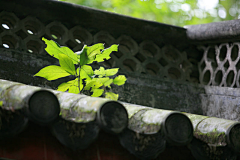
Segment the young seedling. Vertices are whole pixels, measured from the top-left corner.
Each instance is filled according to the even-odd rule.
[[[113,45],[108,48],[104,49],[104,44],[100,43],[90,46],[85,45],[81,51],[75,53],[67,47],[62,47],[52,40],[48,40],[44,38],[41,39],[45,42],[47,46],[45,49],[49,55],[53,56],[53,57],[58,59],[60,66],[55,65],[51,65],[46,67],[42,69],[37,73],[34,76],[42,77],[50,81],[53,80],[72,75],[75,76],[75,79],[61,84],[58,86],[57,90],[62,91],[67,91],[71,93],[82,93],[83,90],[90,90],[93,94],[90,96],[97,97],[101,96],[104,94],[106,98],[117,100],[119,95],[111,92],[107,92],[105,88],[111,88],[111,85],[114,84],[119,86],[125,84],[126,78],[124,75],[119,75],[114,78],[111,77],[118,73],[119,68],[107,69],[103,67],[93,71],[92,67],[90,66],[94,61],[98,62],[102,62],[111,58],[110,55],[113,51],[118,51],[118,45]]]

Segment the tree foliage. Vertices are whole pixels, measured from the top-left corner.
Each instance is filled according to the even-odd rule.
[[[236,0],[60,0],[66,2],[75,3],[81,5],[95,8],[108,11],[131,16],[144,19],[175,25],[182,26],[196,24],[208,23],[213,22],[227,20],[238,19],[240,12],[240,1]]]

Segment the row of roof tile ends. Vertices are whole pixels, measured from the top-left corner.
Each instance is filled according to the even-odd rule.
[[[122,146],[137,157],[141,159],[155,159],[159,154],[165,150],[167,144],[181,146],[187,145],[196,159],[209,159],[218,156],[224,159],[236,157],[240,152],[240,123],[235,121],[228,120],[167,110],[158,109],[101,98],[88,96],[79,94],[74,94],[37,87],[0,79],[0,101],[2,104],[0,111],[1,122],[0,135],[0,139],[17,135],[25,128],[29,120],[33,121],[37,124],[50,126],[53,135],[64,145],[74,150],[83,149],[87,148],[91,143],[97,139],[99,131],[102,130],[117,135]]]

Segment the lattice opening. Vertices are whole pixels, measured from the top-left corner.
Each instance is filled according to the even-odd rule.
[[[2,12],[0,15],[0,23],[1,27],[5,30],[13,29],[14,28],[17,26],[17,22],[18,20],[16,16],[10,13]]]
[[[234,75],[235,77],[234,71],[231,70],[228,74],[226,80],[227,87],[232,87],[234,84],[233,85],[234,81]]]
[[[105,43],[105,47],[110,47],[108,46],[112,45],[115,40],[108,32],[104,31],[102,31],[98,32],[98,33],[94,35],[94,43],[100,43],[98,42]]]
[[[218,66],[218,65],[216,61],[212,61],[211,64],[211,65],[214,71]]]
[[[73,29],[72,34],[74,39],[77,44],[81,44],[83,45],[85,44],[90,45],[92,42],[92,35],[86,30],[80,27],[77,27]]]
[[[206,65],[204,61],[203,61],[201,65],[200,64],[200,69],[203,71],[205,69]]]
[[[115,66],[115,60],[114,62],[113,58],[112,58],[108,60],[106,60],[103,62],[101,62],[102,65],[107,68],[111,68]]]
[[[161,65],[162,66],[164,67],[168,65],[168,63],[164,58],[160,58],[162,59],[158,59],[160,60],[158,61]]]
[[[239,60],[236,65],[236,69],[239,70],[240,70],[240,60]]]
[[[168,69],[168,77],[172,79],[180,79],[181,77],[181,72],[176,68],[172,68],[174,67]]]
[[[203,78],[203,84],[208,85],[211,79],[211,72],[208,70],[204,73]]]
[[[220,70],[218,70],[215,76],[215,79],[214,80],[216,85],[220,85],[222,81],[223,77],[223,72]]]
[[[123,65],[126,70],[132,72],[134,72],[136,69],[136,64],[133,60],[129,59],[127,59],[123,61]]]
[[[120,44],[119,47],[119,51],[125,53],[131,53],[131,49],[128,43],[127,45],[125,44]]]
[[[157,54],[158,50],[155,46],[149,43],[147,43],[143,45],[142,48],[142,53],[143,53],[147,56],[152,58],[153,57]]]
[[[226,58],[227,52],[227,47],[225,45],[220,48],[219,60],[222,61]]]
[[[30,53],[39,54],[42,47],[42,44],[39,42],[34,40],[30,40],[30,41],[26,43],[27,47],[27,51]]]
[[[66,43],[67,46],[71,49],[72,49],[77,46],[77,44],[71,40],[68,40]]]
[[[180,58],[178,53],[175,49],[168,47],[169,48],[165,49],[164,53],[166,58],[167,58],[168,61],[175,62]]]
[[[188,63],[188,62],[184,60],[180,65],[180,69],[181,67],[184,71],[188,70],[186,69],[190,67],[190,63]]]
[[[231,60],[234,61],[238,58],[239,53],[239,49],[238,45],[234,45],[231,51]]]
[[[7,29],[7,30],[10,29],[9,25],[8,25],[4,23],[2,23],[2,28]]]
[[[120,51],[116,51],[118,52],[113,52],[113,53],[117,58],[121,58],[123,55],[124,54]]]
[[[224,65],[225,70],[227,70],[229,68],[229,64],[228,60],[227,60]]]
[[[35,21],[26,21],[25,24],[25,28],[28,34],[33,35],[37,35],[39,33],[40,29],[40,27],[41,25]]]
[[[216,59],[215,48],[211,48],[213,47],[209,48],[208,52],[207,53],[207,58],[209,61],[214,60],[212,61],[216,61]]]
[[[109,33],[104,31],[101,31],[95,35],[94,38],[94,43],[100,43],[98,42],[105,43],[105,47],[110,47],[114,41],[114,39]]]
[[[145,61],[146,59],[142,54],[138,53],[135,55],[135,57],[136,59],[140,61],[138,62],[142,62],[141,63]]]
[[[56,40],[59,39],[61,40],[63,37],[65,33],[65,31],[62,27],[57,25],[54,25],[50,27],[50,33],[52,38]]]
[[[146,65],[146,69],[149,74],[153,75],[157,75],[158,71],[159,71],[159,67],[155,64],[154,63],[150,63]]]
[[[121,36],[118,40],[119,46],[119,50],[123,53],[130,53],[134,55],[135,54],[136,54],[138,50],[138,46],[134,40],[130,37],[126,36]]]
[[[2,37],[2,46],[5,48],[9,48],[16,49],[18,46],[17,40],[14,36],[10,35],[6,35]]]

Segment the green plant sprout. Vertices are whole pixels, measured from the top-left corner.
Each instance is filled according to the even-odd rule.
[[[42,40],[46,43],[47,47],[45,49],[49,55],[53,56],[53,57],[58,59],[60,66],[55,65],[51,65],[43,68],[37,73],[34,76],[42,77],[50,81],[53,80],[72,75],[76,77],[75,79],[64,83],[60,84],[57,89],[59,91],[67,91],[70,93],[75,93],[77,94],[82,93],[83,90],[90,90],[92,93],[91,97],[97,97],[101,96],[105,93],[105,97],[113,100],[117,100],[119,95],[111,92],[106,92],[106,88],[111,88],[111,85],[114,84],[119,86],[125,84],[126,78],[124,75],[119,75],[114,78],[110,77],[117,74],[119,68],[106,69],[102,67],[93,71],[92,67],[88,64],[92,64],[94,61],[98,62],[102,62],[111,58],[110,55],[113,51],[118,51],[118,45],[114,44],[108,48],[104,49],[104,44],[100,43],[90,46],[85,45],[81,51],[75,53],[67,47],[62,47],[53,40],[48,40],[42,37]]]

